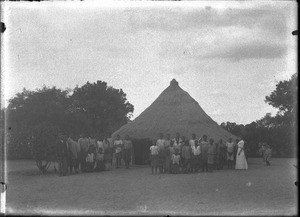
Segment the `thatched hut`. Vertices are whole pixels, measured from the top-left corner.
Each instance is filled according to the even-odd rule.
[[[225,130],[209,117],[201,107],[196,100],[195,100],[185,91],[180,87],[177,81],[173,79],[170,84],[149,107],[130,123],[123,126],[111,135],[114,137],[118,134],[123,138],[126,134],[133,138],[135,157],[136,164],[145,160],[142,158],[147,158],[148,151],[151,144],[151,139],[156,139],[159,133],[170,134],[172,139],[177,132],[189,139],[194,132],[199,137],[205,134],[210,138],[213,138],[216,142],[220,139],[226,140],[229,138],[237,138]]]

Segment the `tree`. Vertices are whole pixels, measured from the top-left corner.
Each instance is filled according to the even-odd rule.
[[[70,109],[74,115],[81,119],[85,121],[85,131],[93,133],[102,133],[111,132],[116,130],[120,127],[125,124],[129,121],[131,116],[134,109],[133,105],[128,102],[125,94],[122,89],[116,89],[110,86],[107,86],[107,83],[102,81],[98,81],[94,83],[88,82],[81,87],[76,87],[71,97],[71,101],[72,101]]]
[[[7,143],[8,155],[9,157],[20,158],[24,157],[27,158],[31,156],[35,159],[38,167],[42,172],[46,172],[46,171],[54,157],[53,149],[55,144],[55,139],[58,131],[67,132],[70,127],[67,122],[67,116],[66,109],[68,105],[68,92],[60,90],[55,87],[50,88],[45,86],[41,89],[37,89],[36,91],[29,91],[25,89],[10,100],[7,110],[7,122],[8,124],[7,129],[9,142]]]
[[[46,172],[47,168],[50,166],[50,162],[54,160],[54,147],[56,138],[59,132],[66,134],[73,133],[78,135],[83,132],[96,133],[105,133],[114,131],[127,122],[131,116],[133,111],[133,105],[128,102],[126,98],[126,94],[122,91],[114,88],[101,81],[94,83],[87,83],[81,87],[77,87],[73,90],[62,90],[55,87],[50,88],[45,86],[43,88],[32,91],[24,89],[8,102],[9,104],[5,111],[7,118],[7,127],[6,132],[9,132],[7,136],[8,141],[7,145],[8,155],[11,158],[28,158],[33,157],[36,161],[39,168],[42,172]]]

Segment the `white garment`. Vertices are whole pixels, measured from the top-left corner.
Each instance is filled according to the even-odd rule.
[[[191,139],[190,141],[189,139],[189,144],[193,150],[193,147],[195,147],[195,140]]]
[[[194,154],[196,156],[201,154],[201,147],[199,146],[195,147],[194,145],[192,148],[193,155]]]
[[[123,145],[123,141],[120,139],[121,140],[116,140],[114,141],[114,145],[116,148],[115,153],[119,153],[123,150],[121,149],[123,148],[119,147]]]
[[[158,155],[158,148],[159,150],[158,146],[154,145],[153,145],[150,147],[151,155]]]
[[[242,140],[237,144],[238,148],[236,158],[236,162],[235,169],[248,169],[248,166],[244,151],[244,141]]]

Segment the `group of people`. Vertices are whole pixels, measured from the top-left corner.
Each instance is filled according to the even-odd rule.
[[[113,158],[117,159],[116,160],[116,166],[118,169],[121,165],[121,160],[123,159],[128,169],[131,161],[132,153],[132,143],[127,134],[123,141],[118,134],[114,141],[110,138],[109,134],[103,138],[94,136],[80,135],[78,141],[74,134],[70,134],[68,138],[65,134],[59,134],[56,144],[56,157],[58,164],[59,176],[65,176],[72,173],[86,172],[101,171],[109,170],[113,164]]]
[[[272,149],[270,145],[265,142],[261,143],[259,143],[259,152],[263,159],[264,160],[262,161],[266,163],[266,166],[270,166],[271,165],[270,162],[272,153]]]
[[[213,139],[203,135],[200,139],[196,139],[196,135],[192,133],[192,137],[189,140],[177,133],[174,139],[170,140],[170,134],[166,134],[166,139],[161,132],[157,140],[153,140],[153,144],[150,148],[150,161],[152,174],[157,172],[164,173],[181,173],[210,172],[221,169],[225,166],[229,169],[248,169],[247,158],[244,150],[245,142],[241,139],[234,142],[230,137],[226,143],[221,139],[217,142]],[[102,137],[81,135],[78,139],[71,133],[68,138],[67,135],[59,134],[56,144],[56,158],[58,162],[59,176],[64,176],[72,173],[100,171],[110,170],[113,164],[113,158],[117,169],[120,168],[123,159],[126,168],[129,168],[132,161],[133,151],[133,145],[128,135],[121,139],[120,135],[116,135],[114,141],[109,134]],[[264,151],[265,160],[269,164],[267,155],[268,151]]]
[[[217,143],[213,138],[208,138],[207,135],[203,135],[200,139],[196,139],[196,135],[192,133],[192,137],[189,140],[177,133],[175,138],[171,140],[170,138],[170,134],[166,134],[166,138],[160,132],[158,140],[153,140],[153,144],[150,148],[151,172],[156,174],[159,170],[160,173],[171,173],[175,174],[180,173],[193,173],[202,171],[203,172],[211,172],[215,170],[223,169],[227,165],[228,169],[239,169],[248,169],[247,161],[244,149],[245,142],[241,139],[237,139],[234,143],[230,137],[225,144],[221,138]]]

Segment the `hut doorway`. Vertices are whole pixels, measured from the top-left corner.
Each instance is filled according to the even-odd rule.
[[[133,139],[132,144],[133,142],[134,157],[133,155],[134,160],[134,163],[138,165],[145,165],[150,163],[149,155],[150,151],[150,146],[151,148],[152,143],[150,139]]]

